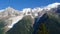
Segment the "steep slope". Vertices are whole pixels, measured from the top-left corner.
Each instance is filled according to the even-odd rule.
[[[41,17],[40,18],[38,22],[35,22],[38,24],[34,24],[34,30],[33,34],[60,34],[60,19],[58,15],[56,18],[56,15],[50,15],[53,13],[48,13],[46,14],[45,14]]]
[[[37,33],[38,31],[37,30],[39,29],[39,25],[41,25],[41,22],[46,20],[48,17],[46,14],[43,14],[42,16],[38,18],[39,17],[35,18],[34,28],[33,26],[34,29],[33,34],[39,34]],[[38,20],[38,21],[37,22],[37,20]],[[40,32],[40,34],[41,34],[41,33]]]
[[[9,28],[6,28],[6,24],[4,23],[6,23],[4,19],[0,19],[0,34],[5,34],[8,29],[9,31]]]
[[[18,24],[17,22],[13,27],[14,28],[12,28],[6,33],[9,34],[32,34],[33,30],[33,25],[34,21],[30,15],[26,15],[28,16],[23,17],[23,19],[19,21],[18,20]]]
[[[23,14],[22,16],[13,17],[9,18],[10,19],[5,22],[7,22],[11,21],[11,24],[7,26],[10,28],[12,28],[14,24],[15,24],[20,20],[23,18]]]
[[[17,22],[23,18],[23,16],[19,11],[14,9],[10,7],[9,7],[5,9],[0,11],[0,24],[1,26],[0,27],[3,27],[0,29],[2,29],[0,33],[2,34],[5,34],[9,29],[13,27],[13,25],[17,23]],[[2,23],[3,23],[3,24],[2,25]],[[4,33],[2,33],[2,32],[3,32]]]
[[[17,10],[14,9],[10,7],[5,8],[7,9],[1,10],[0,15],[0,19],[5,19],[3,20],[7,23],[5,23],[10,29],[13,25],[14,24],[23,18],[23,17],[22,13]],[[10,25],[11,25],[11,26],[10,27]]]
[[[46,14],[45,14],[41,17],[40,18],[37,17],[37,18],[35,19],[34,27],[33,28],[34,28],[34,31],[33,34],[60,34],[60,29],[59,28],[60,28],[60,3],[53,3],[53,4],[51,4],[44,8],[44,11],[42,10],[43,12],[46,11]],[[53,6],[51,7],[51,6]],[[39,19],[39,20],[38,19]],[[38,20],[38,21],[37,20]]]

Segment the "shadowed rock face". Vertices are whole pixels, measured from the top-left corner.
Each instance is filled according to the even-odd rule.
[[[41,23],[43,23],[43,21],[47,20],[48,17],[47,14],[44,14],[44,15],[38,18],[35,18],[35,23],[34,23],[34,27],[33,28],[34,28],[33,34],[37,34],[37,32]],[[39,20],[38,19],[39,19]],[[38,20],[38,21],[37,21]]]
[[[41,18],[40,16],[39,21],[34,23],[34,30],[33,34],[60,34],[60,19],[58,15],[56,18],[56,15],[49,15],[52,13],[48,14],[44,14]],[[37,19],[36,18],[36,20],[37,20]]]
[[[57,10],[56,12],[60,13],[60,5],[58,5]]]
[[[31,18],[30,14],[29,16],[22,17],[24,18],[21,20],[13,26],[13,29],[12,27],[9,31],[8,30],[6,34],[32,34],[33,30],[33,21],[35,21]]]

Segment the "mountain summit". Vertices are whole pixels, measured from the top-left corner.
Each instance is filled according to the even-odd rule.
[[[7,9],[14,10],[12,9],[14,8],[10,7],[5,8]]]
[[[50,10],[52,8],[57,8],[60,4],[60,3],[56,3],[58,2],[50,4],[47,6],[43,8]]]
[[[14,9],[10,7],[7,8],[3,10],[5,11],[1,11],[0,13],[0,17],[12,16],[16,16],[20,15],[20,12],[19,11]]]
[[[59,9],[57,8],[60,7],[60,3],[56,3],[58,2],[51,4],[50,4],[47,6],[41,8],[39,7],[31,9],[33,8],[26,8],[21,11],[13,9],[12,7],[8,7],[5,9],[0,11],[0,16],[2,16],[2,12],[4,16],[5,14],[7,15],[9,15],[7,14],[15,16],[18,15],[27,15],[31,14],[29,15],[34,14],[36,16],[38,16],[38,13],[44,13],[44,11],[48,11],[52,9],[52,8],[56,9],[55,8]],[[13,15],[13,14],[14,14],[15,15]]]

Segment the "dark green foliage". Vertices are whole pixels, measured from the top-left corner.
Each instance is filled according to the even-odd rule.
[[[7,34],[32,34],[33,30],[32,26],[33,28],[32,24],[33,26],[32,22],[33,24],[33,20],[30,15],[27,16],[23,17],[23,19],[21,20],[13,26],[13,28],[8,31]]]

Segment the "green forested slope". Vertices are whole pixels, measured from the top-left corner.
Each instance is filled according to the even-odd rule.
[[[23,19],[21,20],[13,26],[13,28],[9,30],[6,34],[32,34],[33,30],[33,25],[32,27],[33,23],[33,20],[30,15],[23,17]]]

